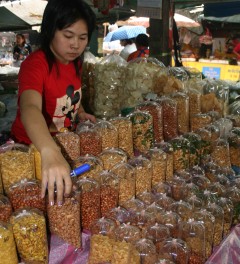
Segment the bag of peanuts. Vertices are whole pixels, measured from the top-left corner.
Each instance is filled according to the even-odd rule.
[[[118,146],[119,148],[125,150],[128,155],[128,156],[132,157],[134,155],[133,151],[133,147],[132,128],[132,123],[127,117],[119,116],[111,119],[110,122],[117,128],[118,134]]]
[[[136,110],[145,111],[149,112],[152,116],[153,120],[153,127],[154,141],[157,143],[161,142],[163,139],[163,121],[162,110],[161,105],[156,102],[150,101],[146,101],[141,103],[136,106]]]
[[[0,154],[0,158],[1,166],[0,165],[4,190],[6,194],[7,194],[11,185],[25,178],[30,179],[34,179],[35,175],[33,163],[33,158],[29,151],[29,147],[25,145],[19,144],[11,144],[12,146],[5,152]]]
[[[134,243],[134,246],[139,253],[140,255],[140,259],[141,259],[140,263],[149,264],[155,264],[155,262],[157,258],[156,247],[152,241],[152,240],[144,238],[142,238],[140,239]]]
[[[156,102],[160,104],[162,108],[163,122],[163,135],[164,141],[168,141],[178,136],[178,124],[177,105],[176,101],[171,98],[167,96],[163,96],[157,99],[156,98]]]
[[[99,182],[93,179],[87,178],[81,178],[83,179],[79,179],[76,183],[77,189],[76,191],[79,198],[81,207],[80,206],[81,216],[81,225],[83,230],[85,229],[89,230],[91,226],[91,225],[96,219],[100,218],[100,191]]]
[[[45,219],[41,211],[37,209],[33,209],[27,208],[29,209],[19,209],[13,213],[10,219],[10,223],[12,224],[14,237],[17,247],[18,252],[22,261],[28,263],[39,263],[48,264],[48,246],[46,226]]]
[[[0,221],[0,263],[3,264],[17,264],[19,263],[17,254],[16,247],[13,235],[12,227],[11,225]]]
[[[90,165],[91,169],[83,174],[79,175],[76,180],[83,178],[88,178],[95,179],[96,181],[100,180],[98,179],[98,175],[103,169],[103,164],[100,158],[99,157],[88,154],[84,155],[86,156],[81,156],[76,160],[73,161],[73,168],[76,168],[87,163],[88,164]]]
[[[12,206],[8,198],[9,197],[3,196],[5,195],[0,194],[0,221],[8,222],[12,213]]]
[[[114,167],[112,167],[111,171],[117,175],[119,180],[119,205],[123,205],[126,201],[134,197],[135,197],[135,189],[136,191],[135,184],[136,180],[135,179],[135,171],[134,167],[129,164],[124,162],[119,162],[121,163],[117,163]]]
[[[36,179],[41,180],[42,180],[41,163],[41,156],[39,152],[33,144],[31,144],[30,147],[30,153],[32,153],[34,162],[35,175]]]
[[[119,180],[117,176],[113,172],[105,170],[103,170],[100,174],[100,200],[101,216],[105,216],[109,210],[113,208],[118,206],[119,186]]]
[[[99,132],[101,136],[102,144],[102,151],[108,148],[118,148],[118,132],[116,127],[110,122],[104,119],[96,123],[95,127]]]
[[[54,234],[60,237],[66,242],[70,244],[76,248],[81,248],[81,241],[80,218],[80,203],[76,195],[72,194],[72,197],[65,198],[62,206],[58,206],[56,203],[52,206],[48,204],[47,208],[47,212],[50,230]]]
[[[100,132],[95,128],[93,127],[84,126],[80,128],[79,129],[77,133],[79,137],[80,141],[80,152],[81,156],[87,155],[87,154],[96,156],[100,154],[102,150],[102,141]]]
[[[41,198],[41,186],[39,181],[34,179],[30,180],[29,180],[25,178],[18,182],[10,186],[8,196],[10,200],[14,210],[27,207],[36,208],[40,210],[44,213],[46,212],[46,202],[45,198]]]
[[[103,164],[104,170],[110,170],[117,164],[121,162],[126,163],[128,158],[127,153],[121,149],[117,148],[110,148],[103,150],[98,157],[102,160]]]
[[[63,155],[68,162],[70,164],[71,164],[73,160],[77,159],[80,155],[80,141],[79,137],[76,133],[67,131],[65,132],[60,132],[55,135],[54,138],[57,144],[60,148]]]

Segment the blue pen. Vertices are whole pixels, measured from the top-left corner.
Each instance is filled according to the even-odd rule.
[[[74,169],[70,172],[70,176],[73,177],[75,177],[86,172],[90,170],[91,166],[90,165],[86,163],[87,164],[84,164]]]

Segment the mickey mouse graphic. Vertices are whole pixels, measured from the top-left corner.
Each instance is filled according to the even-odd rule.
[[[80,101],[80,93],[78,90],[75,94],[73,85],[69,85],[66,90],[66,96],[67,94],[66,102],[65,106],[62,107],[62,112],[65,116],[64,123],[64,127],[71,129],[73,126],[75,113],[77,109],[76,108],[77,103]]]

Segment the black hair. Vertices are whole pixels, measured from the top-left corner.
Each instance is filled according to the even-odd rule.
[[[26,39],[24,35],[25,34],[19,33],[18,34],[17,32],[16,37],[19,36],[23,39],[23,41],[22,45],[24,46],[26,43]]]
[[[129,44],[133,44],[135,41],[135,39],[133,38],[129,39],[123,39],[120,41],[125,41],[127,46],[128,43]]]
[[[148,47],[149,45],[149,37],[145,34],[139,34],[136,38],[136,44],[137,46],[141,46]]]
[[[94,12],[89,5],[82,0],[49,0],[44,11],[41,27],[40,38],[40,47],[46,55],[47,60],[49,67],[50,72],[55,61],[55,57],[50,48],[51,41],[53,40],[56,30],[61,30],[68,27],[79,20],[83,19],[86,23],[88,28],[88,42],[89,42],[96,25],[96,17]],[[76,71],[77,76],[80,76],[79,61],[83,61],[83,54],[74,60],[74,64]]]

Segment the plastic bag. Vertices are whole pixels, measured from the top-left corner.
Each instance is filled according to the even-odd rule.
[[[119,56],[115,54],[110,54],[102,59],[100,62],[96,63],[94,72],[95,76],[94,81],[95,92],[94,105],[94,115],[100,118],[106,117],[109,118],[116,116],[120,114],[120,106],[122,102],[123,98],[123,83],[125,79],[125,74],[127,62]]]

